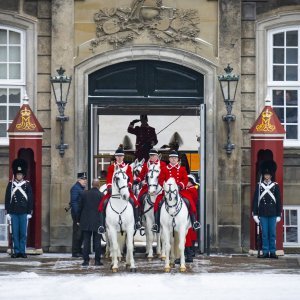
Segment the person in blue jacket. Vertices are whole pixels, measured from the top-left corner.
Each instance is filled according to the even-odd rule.
[[[72,187],[70,191],[70,200],[71,214],[73,222],[72,244],[72,257],[82,257],[82,248],[83,238],[81,230],[78,224],[77,223],[77,216],[79,212],[79,201],[81,193],[84,191],[87,183],[87,176],[86,172],[81,172],[77,174],[77,180],[76,182]]]

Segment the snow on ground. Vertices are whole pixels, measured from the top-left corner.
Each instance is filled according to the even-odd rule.
[[[95,267],[91,264],[90,268],[81,268],[82,259],[72,259],[69,254],[46,254],[39,256],[31,256],[27,259],[11,259],[5,254],[0,254],[0,300],[9,300],[14,299],[27,300],[94,300],[104,298],[108,300],[207,300],[295,300],[300,300],[300,256],[286,256],[277,260],[261,260],[254,257],[241,257],[216,255],[211,257],[199,256],[188,267],[188,272],[181,274],[175,267],[169,275],[163,272],[163,263],[158,259],[148,263],[143,257],[137,258],[138,273],[130,273],[122,266],[119,273],[113,275],[109,268],[110,262],[106,259],[102,267]]]
[[[111,300],[115,299],[130,300],[138,299],[149,300],[153,300],[168,299],[173,300],[186,299],[205,299],[255,300],[259,299],[270,300],[300,299],[300,275],[266,274],[227,273],[190,275],[182,274],[170,275],[172,274],[150,275],[139,274],[119,275],[106,277],[94,275],[80,276],[40,276],[33,272],[23,272],[15,275],[5,276],[1,276],[0,287],[0,300],[16,299],[29,300],[37,299],[50,300],[54,299],[65,300],[84,299],[84,300],[105,298]]]

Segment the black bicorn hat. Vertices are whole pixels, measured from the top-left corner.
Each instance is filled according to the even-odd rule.
[[[149,155],[158,155],[158,151],[154,148],[152,148],[151,150],[150,148]]]
[[[115,152],[115,154],[113,155],[118,156],[124,156],[125,154],[123,148],[124,147],[119,147]]]
[[[277,165],[274,160],[265,160],[267,161],[263,161],[260,166],[260,171],[262,175],[269,174],[272,176],[274,176],[277,169]]]
[[[177,151],[173,150],[169,153],[169,157],[178,157],[178,155]]]
[[[87,179],[87,172],[81,172],[77,173],[77,178],[80,179]]]
[[[20,158],[13,160],[12,166],[13,174],[16,175],[17,173],[21,173],[25,176],[26,175],[28,166],[26,161],[23,159],[18,159]]]

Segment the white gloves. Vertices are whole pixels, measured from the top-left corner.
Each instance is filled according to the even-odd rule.
[[[8,214],[6,215],[7,221],[11,221],[11,217],[10,214]]]
[[[260,221],[257,215],[253,216],[253,218],[256,224],[259,224],[260,222]]]
[[[27,219],[33,218],[32,217],[32,215],[31,214],[27,214]]]
[[[276,217],[276,223],[280,222],[281,221],[281,217]]]

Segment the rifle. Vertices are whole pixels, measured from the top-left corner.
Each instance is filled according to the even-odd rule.
[[[260,231],[261,233],[260,223],[258,223],[257,226],[257,237],[256,235],[257,248],[258,254],[257,252],[257,257],[260,258],[261,256],[260,257],[260,253],[262,246],[261,239],[261,235]]]
[[[12,226],[12,222],[10,219],[8,222],[9,227],[8,225],[9,233],[9,243],[10,253],[11,255],[14,254],[13,239]]]

